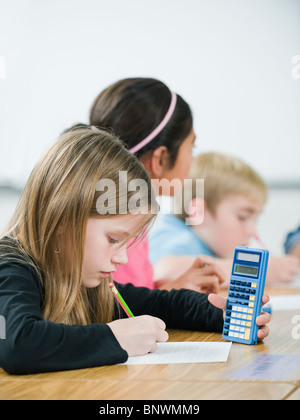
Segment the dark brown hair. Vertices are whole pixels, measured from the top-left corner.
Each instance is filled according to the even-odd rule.
[[[100,127],[104,127],[112,129],[130,149],[140,142],[152,132],[161,122],[169,109],[171,98],[171,93],[169,89],[165,84],[158,80],[150,78],[127,78],[119,81],[110,86],[100,93],[94,102],[90,114],[90,124]],[[192,128],[193,122],[191,110],[189,106],[180,95],[177,95],[177,101],[175,110],[170,120],[164,129],[147,145],[136,153],[136,157],[140,158],[148,153],[152,153],[155,149],[162,145],[167,147],[169,155],[169,165],[171,169],[174,166],[180,145],[189,134]]]

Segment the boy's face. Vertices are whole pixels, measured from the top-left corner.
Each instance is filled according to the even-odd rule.
[[[205,226],[205,240],[214,253],[221,258],[231,258],[236,246],[247,246],[250,240],[256,232],[256,223],[258,215],[263,211],[263,204],[254,201],[246,196],[236,195],[232,195],[223,200],[218,206],[214,215],[206,209],[204,222]]]
[[[85,287],[90,288],[97,287],[101,282],[103,278],[108,278],[116,269],[118,264],[125,264],[128,262],[127,255],[127,243],[122,244],[143,222],[145,215],[137,215],[128,214],[124,215],[103,218],[99,217],[92,217],[88,219],[86,232],[86,236],[82,274],[83,279],[82,283]]]

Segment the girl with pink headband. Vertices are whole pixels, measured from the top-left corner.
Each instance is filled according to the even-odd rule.
[[[150,78],[129,78],[118,81],[101,92],[95,100],[90,113],[90,125],[109,128],[126,144],[130,152],[139,158],[152,179],[171,181],[178,178],[182,182],[187,178],[192,160],[192,151],[195,140],[195,134],[193,128],[193,119],[191,109],[181,96],[171,91],[165,84],[158,80]],[[220,285],[224,280],[224,276],[220,269],[209,256],[199,256],[191,268],[176,280],[155,282],[152,266],[149,259],[147,235],[142,241],[128,248],[128,264],[119,267],[113,278],[120,283],[131,283],[137,286],[144,286],[151,289],[160,288],[169,290],[173,288],[188,288],[196,291],[217,293]],[[161,190],[155,192],[161,195]]]

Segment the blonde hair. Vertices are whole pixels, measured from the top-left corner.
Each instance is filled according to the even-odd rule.
[[[189,198],[186,197],[186,190],[183,195],[188,202],[197,197],[196,180],[204,179],[204,197],[207,207],[212,214],[215,214],[218,205],[227,197],[231,195],[241,195],[246,196],[256,202],[264,204],[267,198],[267,186],[263,180],[257,172],[239,158],[215,152],[209,152],[201,154],[194,158],[190,169],[189,178],[192,179],[192,187]],[[177,211],[177,216],[183,220],[188,216],[185,211],[182,202],[182,198],[180,195],[175,203],[175,207],[178,211],[180,205],[183,210],[181,212]]]
[[[108,179],[115,183],[117,196],[115,202],[117,206],[116,211],[111,213],[118,214],[119,206],[128,210],[128,202],[133,193],[127,189],[129,181],[142,178],[148,185],[147,197],[148,211],[143,226],[139,226],[136,232],[132,232],[132,237],[137,235],[143,228],[153,220],[158,210],[157,204],[152,202],[151,182],[141,163],[123,147],[121,141],[108,131],[87,127],[77,127],[63,133],[56,142],[35,166],[27,182],[14,215],[1,237],[5,236],[15,239],[14,243],[22,257],[38,271],[45,291],[45,298],[43,308],[43,316],[47,320],[69,324],[83,324],[107,322],[112,321],[113,311],[113,298],[106,279],[97,288],[89,289],[82,286],[82,269],[87,219],[92,216],[99,217],[114,217],[110,214],[100,216],[97,210],[97,200],[104,192],[96,191],[99,180]],[[127,184],[119,182],[119,171],[127,171]],[[0,250],[0,258],[7,256],[7,243]]]

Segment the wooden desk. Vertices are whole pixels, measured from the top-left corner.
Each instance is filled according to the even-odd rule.
[[[72,399],[79,400],[83,399],[108,400],[190,400],[213,399],[300,399],[300,366],[287,377],[279,380],[269,380],[229,379],[231,374],[263,354],[282,354],[291,353],[300,354],[300,340],[292,339],[292,330],[295,326],[292,322],[293,315],[299,315],[300,311],[287,311],[274,313],[270,324],[271,334],[264,342],[256,346],[233,344],[229,358],[227,363],[162,365],[134,365],[126,366],[122,365],[108,366],[88,369],[20,376],[9,375],[0,369],[0,399]],[[222,341],[221,334],[192,332],[186,331],[170,330],[170,341]]]

